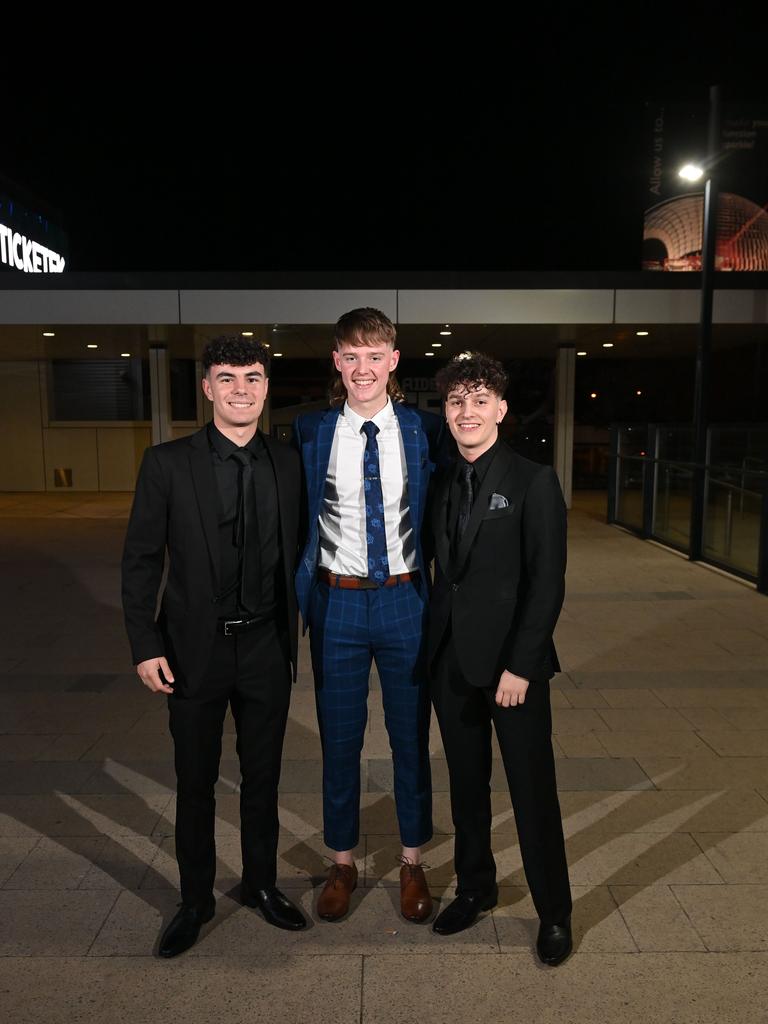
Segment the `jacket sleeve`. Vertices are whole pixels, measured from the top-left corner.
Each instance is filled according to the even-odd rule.
[[[507,669],[516,675],[531,680],[550,658],[552,649],[552,637],[563,602],[565,591],[566,544],[567,529],[565,504],[556,474],[549,466],[535,476],[525,496],[522,514],[522,586],[520,592],[522,603],[518,605],[511,631],[506,662]]]
[[[165,655],[163,640],[155,619],[157,600],[163,573],[167,533],[168,511],[168,497],[167,488],[156,452],[151,446],[145,451],[138,477],[135,495],[127,530],[122,561],[122,598],[125,621],[134,663]]]

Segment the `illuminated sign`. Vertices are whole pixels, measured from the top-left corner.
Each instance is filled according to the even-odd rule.
[[[0,263],[16,269],[26,273],[59,273],[63,271],[65,266],[65,258],[60,254],[1,223],[0,224]]]

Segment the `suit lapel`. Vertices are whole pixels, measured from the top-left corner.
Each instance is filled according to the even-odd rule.
[[[324,415],[318,426],[314,456],[314,481],[313,500],[314,508],[313,519],[316,523],[319,512],[319,507],[327,474],[336,426],[341,410],[339,406],[330,410]]]
[[[503,477],[508,467],[508,460],[509,452],[502,442],[499,446],[486,472],[484,480],[472,506],[472,512],[464,534],[458,548],[455,566],[455,575],[460,575],[483,518],[488,509],[490,498]]]
[[[406,461],[408,484],[408,500],[411,511],[412,522],[416,523],[420,521],[420,510],[423,499],[422,490],[422,460],[421,441],[423,434],[420,421],[412,411],[400,403],[394,403],[393,407],[398,421]]]
[[[217,489],[208,440],[207,428],[205,427],[192,437],[190,443],[190,463],[192,479],[205,538],[208,550],[216,592],[220,589],[219,566],[220,559],[218,531]]]
[[[435,555],[444,575],[450,579],[450,540],[447,520],[448,500],[453,469],[441,472],[439,482],[436,483],[432,508],[432,528],[435,545]]]

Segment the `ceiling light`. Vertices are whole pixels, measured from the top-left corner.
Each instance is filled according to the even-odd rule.
[[[244,337],[253,337],[254,333],[253,331],[242,331],[241,334]]]
[[[44,337],[54,337],[55,333],[51,331],[44,331],[43,334]]]
[[[264,349],[265,348],[270,348],[272,344],[265,342],[263,344]]]
[[[272,355],[276,358],[282,357],[284,353],[280,352],[276,352]]]
[[[613,343],[609,342],[605,342],[607,343],[603,343],[602,347],[605,348],[610,348],[614,347]]]
[[[443,330],[439,332],[441,336],[451,336],[452,332],[449,330]]]
[[[87,344],[87,348],[92,349],[97,349],[99,345],[95,344]]]
[[[595,399],[597,398],[597,393],[593,392],[591,393],[590,394],[590,398]]]
[[[647,330],[639,330],[635,333],[638,337],[647,336],[650,334]]]
[[[586,356],[588,352],[584,351],[577,351],[577,356]]]
[[[642,395],[642,391],[637,389],[636,394],[638,396]]]
[[[426,351],[425,354],[425,356],[430,357],[434,357],[435,353],[431,351]]]
[[[438,343],[432,343],[432,347],[435,348],[437,348],[442,347],[442,343]]]
[[[128,352],[124,352],[120,354],[122,358],[123,357],[130,357],[131,354]]]

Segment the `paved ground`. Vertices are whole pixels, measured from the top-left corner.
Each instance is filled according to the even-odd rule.
[[[171,762],[164,707],[133,676],[119,612],[118,566],[128,495],[0,495],[1,646],[0,671],[0,1002],[8,1024],[31,1022],[257,1021],[350,1023],[527,1021],[590,1024],[766,1022],[768,1013],[768,601],[745,586],[602,524],[602,502],[582,497],[571,515],[568,597],[556,638],[565,670],[555,681],[555,742],[575,901],[576,953],[558,970],[542,968],[531,951],[536,922],[522,876],[514,826],[500,771],[495,773],[494,841],[502,884],[501,905],[468,932],[447,940],[397,915],[397,841],[386,735],[375,680],[364,760],[363,876],[349,920],[333,925],[320,922],[312,912],[324,861],[320,838],[320,755],[306,651],[293,697],[281,788],[281,882],[314,918],[306,934],[279,933],[233,900],[239,873],[234,736],[226,738],[218,804],[218,914],[195,949],[175,962],[158,961],[152,947],[176,905]],[[427,853],[432,891],[445,899],[452,895],[451,832],[445,765],[433,735],[436,835]]]

